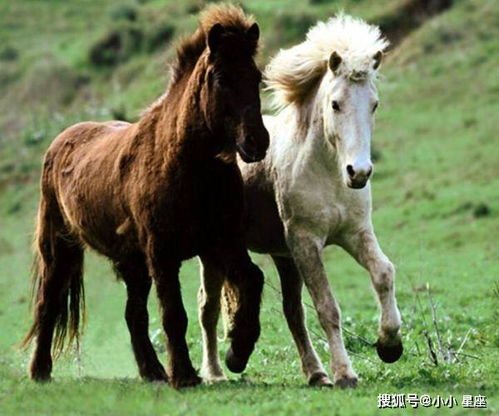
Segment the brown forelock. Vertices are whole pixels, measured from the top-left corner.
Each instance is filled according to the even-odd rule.
[[[234,53],[254,55],[256,53],[257,43],[250,41],[245,35],[246,31],[256,22],[252,16],[247,16],[241,8],[233,5],[223,4],[215,4],[209,6],[202,12],[199,23],[199,27],[193,35],[181,42],[177,48],[177,58],[173,68],[173,82],[179,80],[183,75],[192,71],[201,55],[205,49],[207,36],[211,28],[216,24],[220,24],[225,28],[226,32],[225,39],[229,40],[228,45]]]

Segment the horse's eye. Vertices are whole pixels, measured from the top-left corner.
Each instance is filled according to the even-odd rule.
[[[376,102],[373,106],[372,112],[374,113],[378,107],[379,103],[380,102]]]
[[[335,112],[339,112],[340,111],[340,107],[339,104],[335,99],[332,103],[332,107]]]

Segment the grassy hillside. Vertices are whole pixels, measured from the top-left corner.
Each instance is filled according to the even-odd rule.
[[[145,384],[138,379],[123,315],[126,294],[122,284],[114,282],[109,264],[94,254],[87,256],[86,273],[88,320],[81,353],[66,356],[55,364],[54,383],[39,386],[26,379],[27,354],[13,348],[29,326],[28,302],[31,234],[37,201],[37,182],[42,152],[61,128],[81,119],[136,118],[140,110],[163,92],[168,76],[164,62],[173,55],[171,41],[193,30],[201,1],[87,1],[77,2],[24,0],[19,2],[0,1],[0,247],[0,413],[49,415],[86,414],[132,415],[181,414],[197,415],[314,414],[379,414],[376,396],[380,393],[454,394],[460,404],[463,394],[487,395],[489,408],[481,413],[499,413],[499,328],[499,252],[496,245],[499,232],[499,150],[495,119],[499,111],[499,4],[493,1],[456,0],[449,10],[425,22],[400,42],[386,60],[379,86],[380,101],[374,145],[379,158],[373,180],[375,226],[382,246],[398,267],[397,296],[403,316],[406,353],[396,365],[381,364],[373,348],[366,345],[359,337],[375,342],[378,313],[367,274],[339,249],[329,248],[324,256],[330,280],[342,307],[347,345],[362,382],[356,391],[316,390],[306,387],[295,348],[281,311],[277,275],[266,257],[255,257],[267,276],[262,313],[262,337],[243,377],[232,375],[229,383],[177,392],[166,386]],[[260,60],[263,65],[278,48],[299,41],[309,25],[342,9],[374,21],[398,9],[402,1],[333,0],[329,1],[249,0],[243,6],[255,14],[261,26],[264,43]],[[184,299],[190,319],[188,338],[194,363],[200,365],[200,334],[196,319],[197,261],[189,261],[181,268]],[[456,362],[431,361],[427,338],[438,348],[426,283],[436,306],[436,319],[445,349],[462,350]],[[317,350],[326,364],[329,354],[314,312],[309,310],[308,318]],[[154,295],[149,305],[152,315],[151,330],[159,351],[163,347]],[[92,55],[116,33],[125,46],[114,52]],[[454,409],[425,409],[426,413],[472,414],[460,406]]]

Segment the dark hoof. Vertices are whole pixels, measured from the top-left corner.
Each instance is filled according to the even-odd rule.
[[[32,380],[38,382],[47,382],[51,381],[51,376],[52,366],[51,362],[44,362],[40,364],[41,361],[33,361],[30,367],[29,371],[29,375]]]
[[[178,389],[186,388],[190,387],[194,387],[202,383],[202,379],[196,375],[193,375],[188,377],[176,378],[172,377],[170,380],[170,383],[173,388]]]
[[[153,369],[149,371],[144,371],[141,375],[141,376],[145,381],[152,382],[163,382],[167,383],[168,382],[168,378],[166,373],[163,367],[159,365],[159,367]]]
[[[356,388],[358,383],[358,379],[355,377],[343,377],[336,380],[335,379],[334,387],[336,388],[345,389]]]
[[[308,382],[309,386],[316,387],[333,387],[333,384],[327,375],[327,374],[320,372],[316,373],[314,373],[310,378]]]
[[[381,360],[387,363],[393,363],[397,361],[402,356],[403,350],[403,346],[400,340],[397,344],[391,345],[383,345],[378,341],[376,344],[377,353]]]
[[[51,374],[33,373],[33,371],[30,375],[30,378],[34,381],[39,383],[43,383],[50,382],[52,379],[50,375]]]
[[[245,370],[248,360],[249,357],[245,359],[237,356],[234,353],[231,346],[227,352],[226,354],[225,361],[227,367],[231,372],[236,373],[241,373]]]

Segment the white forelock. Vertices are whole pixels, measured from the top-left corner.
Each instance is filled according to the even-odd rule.
[[[347,76],[357,73],[365,73],[367,77],[375,77],[376,71],[373,67],[373,57],[379,51],[383,51],[389,44],[387,40],[382,37],[379,27],[367,23],[361,19],[342,14],[340,14],[324,22],[319,22],[308,31],[304,42],[288,49],[282,50],[273,58],[267,67],[265,73],[267,89],[273,91],[275,104],[281,107],[294,102],[299,102],[325,73],[330,55],[335,51],[342,59],[342,68],[341,73]]]

